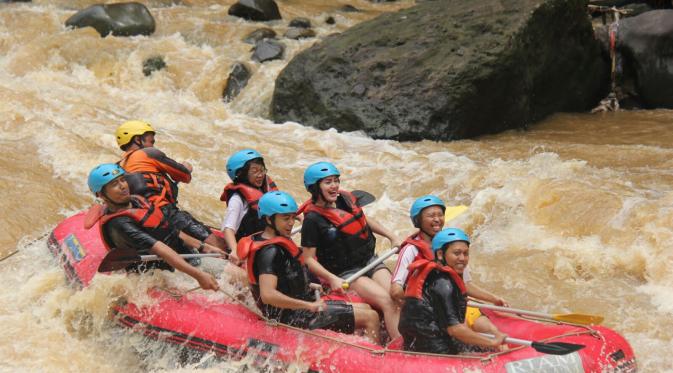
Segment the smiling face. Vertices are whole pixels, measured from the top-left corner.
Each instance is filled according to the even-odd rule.
[[[443,209],[439,206],[430,206],[423,209],[419,215],[420,223],[420,229],[431,237],[438,232],[442,230],[445,221],[444,217],[444,213]]]
[[[445,246],[443,254],[444,261],[446,265],[450,267],[459,274],[462,274],[469,261],[469,246],[466,242],[462,241],[454,241]],[[436,252],[440,259],[442,255],[442,250]]]
[[[102,196],[114,204],[121,205],[129,203],[131,198],[130,193],[127,182],[124,176],[119,176],[104,186],[102,190]]]
[[[280,235],[290,239],[291,233],[295,222],[295,218],[296,214],[292,213],[287,214],[276,214],[272,217],[276,229]]]
[[[266,169],[263,163],[258,161],[252,160],[249,165],[247,173],[247,179],[250,184],[257,188],[261,188],[264,182],[266,175]]]
[[[339,176],[334,175],[323,178],[319,183],[320,197],[327,203],[332,203],[336,202],[338,195],[340,184],[340,180]]]

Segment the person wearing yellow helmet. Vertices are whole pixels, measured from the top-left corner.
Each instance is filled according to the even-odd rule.
[[[196,238],[202,242],[201,249],[205,252],[219,252],[224,253],[225,243],[223,239],[213,234],[209,227],[199,221],[186,211],[180,210],[177,206],[178,182],[190,183],[191,179],[192,166],[186,162],[180,163],[168,157],[165,153],[154,147],[156,131],[148,122],[137,120],[133,120],[122,123],[116,130],[117,143],[124,152],[119,164],[127,173],[126,179],[132,194],[144,197],[154,205],[160,208],[174,228]]]

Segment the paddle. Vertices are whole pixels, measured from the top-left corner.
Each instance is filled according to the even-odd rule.
[[[141,262],[163,260],[159,255],[138,255],[134,250],[128,249],[113,249],[104,258],[98,268],[98,272],[108,272],[126,268],[130,264]],[[179,254],[183,259],[210,257],[221,257],[222,254],[212,253],[210,254]]]
[[[582,345],[562,342],[555,342],[545,343],[508,337],[504,339],[506,343],[527,346],[531,347],[537,351],[542,353],[556,355],[565,355],[580,350],[586,346]],[[478,333],[486,337],[494,339],[496,336],[486,333]]]
[[[398,245],[379,257],[375,260],[352,275],[345,279],[341,287],[345,290],[349,289],[351,283],[361,276],[369,271],[399,251],[399,247]]]
[[[502,307],[488,304],[485,304],[469,301],[468,306],[515,314],[531,316],[539,318],[560,321],[570,323],[586,325],[596,325],[601,323],[605,319],[601,316],[575,313],[565,314],[549,314],[506,307]]]
[[[468,207],[463,205],[460,205],[456,206],[447,206],[445,212],[445,222],[447,222],[453,219],[464,212],[468,209]]]

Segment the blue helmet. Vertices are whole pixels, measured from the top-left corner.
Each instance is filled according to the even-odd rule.
[[[443,201],[439,198],[433,195],[425,195],[415,200],[410,209],[410,216],[412,223],[415,227],[420,227],[420,222],[416,220],[418,216],[422,211],[424,209],[431,206],[440,206],[443,212],[445,213],[446,207]]]
[[[111,163],[104,163],[106,164],[101,164],[92,169],[88,177],[88,185],[91,192],[95,194],[101,191],[105,185],[117,178],[125,174],[125,170],[117,164]]]
[[[285,192],[279,191],[272,191],[264,194],[260,199],[258,203],[258,216],[261,220],[265,215],[270,217],[276,214],[282,214],[297,213],[298,207],[292,196]]]
[[[252,149],[244,149],[233,154],[228,160],[226,166],[228,176],[230,177],[232,181],[236,179],[236,175],[239,170],[244,167],[247,162],[251,160],[259,158],[263,159],[262,155],[256,151]]]
[[[469,245],[470,243],[469,238],[465,232],[460,229],[456,228],[446,228],[439,232],[433,237],[432,242],[432,248],[433,252],[440,250],[446,245],[453,242],[458,241],[464,241]]]
[[[332,163],[328,162],[318,162],[311,165],[305,170],[304,175],[304,185],[307,190],[313,185],[323,178],[330,176],[340,176],[340,172]]]

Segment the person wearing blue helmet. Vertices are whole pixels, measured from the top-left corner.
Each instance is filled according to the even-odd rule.
[[[420,230],[406,238],[399,252],[397,263],[393,275],[391,287],[391,295],[401,306],[404,302],[404,293],[409,273],[409,265],[420,257],[429,260],[434,260],[434,253],[431,246],[431,242],[436,233],[442,230],[445,223],[445,204],[441,199],[433,195],[425,195],[415,200],[410,209],[410,217],[413,225]],[[508,306],[504,299],[493,294],[476,285],[472,279],[467,265],[462,272],[462,279],[466,286],[468,296],[502,306]],[[468,306],[466,315],[467,321],[470,326],[481,316],[479,309]]]
[[[140,255],[149,254],[156,254],[163,258],[165,262],[152,262],[148,265],[130,265],[127,270],[141,271],[147,269],[154,268],[171,270],[176,269],[189,275],[195,279],[203,289],[218,290],[219,285],[213,276],[200,270],[187,262],[177,253],[191,253],[191,249],[200,247],[200,241],[174,229],[169,223],[161,209],[152,204],[143,197],[132,195],[125,177],[126,173],[118,164],[102,164],[91,170],[88,179],[88,184],[91,191],[97,197],[103,200],[105,204],[100,207],[92,209],[96,214],[93,218],[89,215],[86,224],[88,229],[98,222],[104,245],[111,251],[115,248],[133,250]]]
[[[241,239],[238,244],[237,251],[240,258],[246,260],[248,278],[254,299],[265,317],[293,326],[308,329],[329,329],[351,334],[357,328],[365,328],[365,334],[374,340],[378,338],[379,319],[377,313],[369,308],[355,307],[351,304],[341,301],[323,301],[312,292],[308,277],[308,271],[303,262],[302,251],[290,238],[297,211],[297,204],[289,194],[281,191],[266,192],[259,200],[257,212],[265,224],[264,230]]]
[[[301,243],[305,251],[306,263],[312,273],[328,282],[333,291],[340,291],[344,279],[358,271],[376,259],[375,250],[376,240],[374,233],[387,237],[395,247],[400,242],[396,235],[372,219],[367,218],[355,198],[350,192],[340,189],[340,172],[331,162],[318,162],[309,166],[304,172],[304,185],[311,194],[311,198],[304,203],[300,209],[304,216]],[[390,272],[384,264],[380,264],[353,282],[351,286],[366,303],[383,312],[389,336],[394,339],[399,336],[397,325],[399,321],[399,309],[389,294],[391,278]]]
[[[258,201],[265,192],[277,190],[276,184],[266,173],[266,167],[262,155],[254,149],[244,149],[233,154],[228,160],[226,166],[231,182],[224,187],[220,200],[226,202],[227,208],[221,228],[227,245],[231,248],[237,247],[237,241],[244,237],[263,230],[265,226],[263,219],[258,217]]]
[[[405,292],[405,301],[402,308],[399,329],[404,338],[404,349],[409,351],[456,355],[462,352],[473,351],[479,348],[499,348],[507,336],[501,332],[485,317],[481,316],[479,322],[470,327],[466,324],[467,289],[461,277],[469,261],[469,238],[462,230],[455,228],[447,228],[435,234],[431,245],[434,255],[432,261],[420,256],[409,266],[410,274]],[[484,337],[476,332],[485,332],[495,335],[494,339]]]
[[[431,241],[437,232],[441,231],[445,222],[444,216],[446,208],[445,204],[439,197],[432,195],[425,195],[415,200],[410,209],[410,216],[413,226],[419,230],[405,239],[398,254],[398,259],[393,273],[390,291],[391,296],[398,304],[402,305],[404,298],[404,290],[406,286],[406,281],[408,277],[408,267],[419,255],[431,261],[434,257],[431,247]]]

